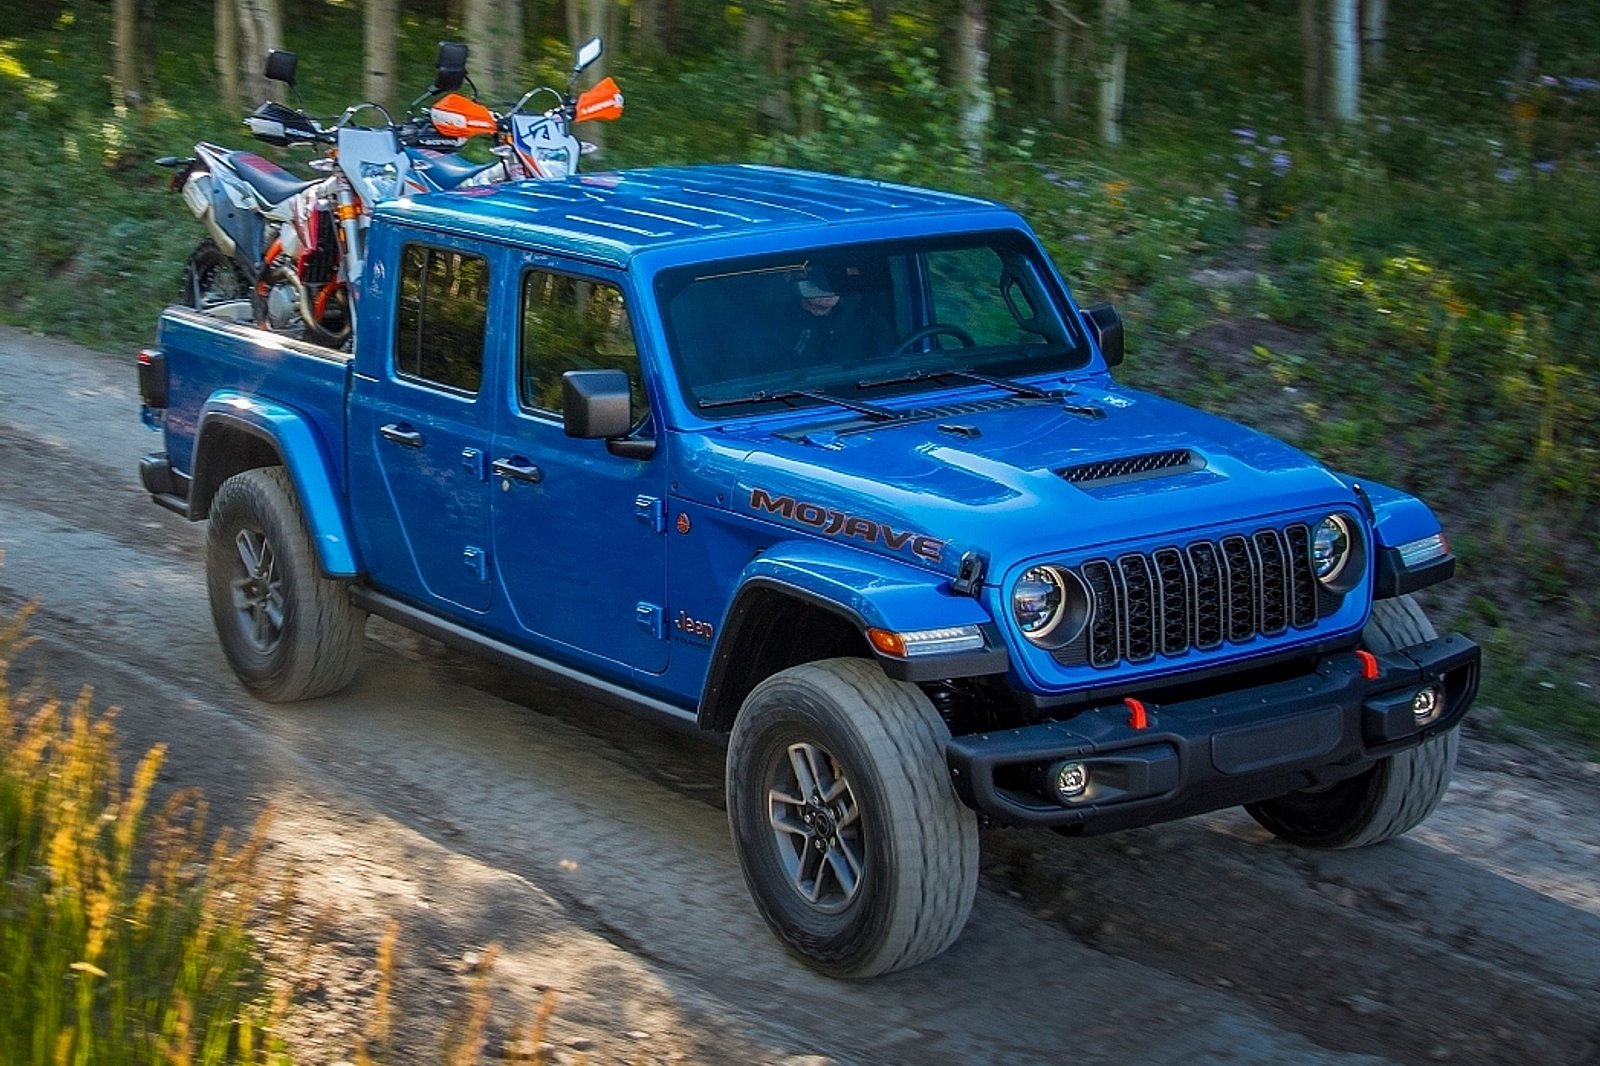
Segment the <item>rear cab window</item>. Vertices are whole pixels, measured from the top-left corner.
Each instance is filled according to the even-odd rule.
[[[477,395],[482,383],[490,276],[487,259],[482,255],[412,242],[404,247],[401,257],[393,366],[398,377],[467,395]]]

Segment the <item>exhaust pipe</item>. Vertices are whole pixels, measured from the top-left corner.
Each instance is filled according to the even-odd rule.
[[[318,320],[314,311],[310,297],[302,281],[291,267],[279,261],[272,264],[266,273],[269,281],[278,281],[291,285],[296,295],[302,320],[308,326],[314,326],[333,339],[337,343],[342,343],[350,333],[351,323],[348,317],[342,327],[337,331],[327,330]]]

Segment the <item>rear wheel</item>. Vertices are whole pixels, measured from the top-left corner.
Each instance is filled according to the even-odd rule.
[[[200,311],[208,311],[221,304],[249,298],[250,282],[233,259],[222,252],[213,239],[208,237],[202,240],[193,251],[185,266],[181,283],[183,303]]]
[[[948,732],[931,704],[916,686],[889,680],[873,662],[836,658],[794,667],[770,677],[751,693],[734,724],[727,760],[727,799],[734,842],[752,898],[775,934],[813,968],[837,977],[862,978],[904,969],[938,955],[956,940],[968,919],[977,885],[978,840],[976,816],[959,802],[949,784],[943,751]]]
[[[1421,745],[1383,759],[1363,773],[1322,790],[1291,793],[1285,797],[1245,806],[1248,813],[1277,837],[1301,846],[1331,849],[1349,849],[1377,843],[1403,834],[1416,827],[1436,809],[1448,788],[1459,747],[1459,727],[1425,740]],[[1366,649],[1379,654],[1436,638],[1437,632],[1419,605],[1409,596],[1376,601],[1362,640]]]
[[[365,614],[351,604],[344,584],[321,575],[312,543],[288,477],[282,466],[247,470],[227,480],[216,493],[210,512],[206,552],[207,584],[213,620],[226,658],[243,683],[265,700],[285,702],[327,694],[347,686],[360,665]]]

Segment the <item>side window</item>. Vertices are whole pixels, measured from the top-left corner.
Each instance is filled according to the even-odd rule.
[[[396,330],[395,367],[400,376],[474,394],[479,390],[482,377],[489,278],[487,260],[477,255],[414,244],[405,246],[402,256]]]
[[[620,369],[629,374],[635,423],[648,413],[648,400],[643,386],[639,360],[623,293],[616,285],[543,271],[530,271],[525,275],[522,290],[522,321],[519,354],[519,398],[523,407],[557,416],[562,412],[562,376],[567,370]]]

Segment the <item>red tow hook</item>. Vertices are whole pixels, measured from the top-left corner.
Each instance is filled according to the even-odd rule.
[[[1135,698],[1129,697],[1123,701],[1130,711],[1130,718],[1129,723],[1132,728],[1139,731],[1146,730],[1149,726],[1147,710],[1143,702]]]
[[[1379,665],[1375,655],[1367,650],[1358,650],[1356,654],[1361,663],[1363,679],[1374,680],[1379,677]]]

